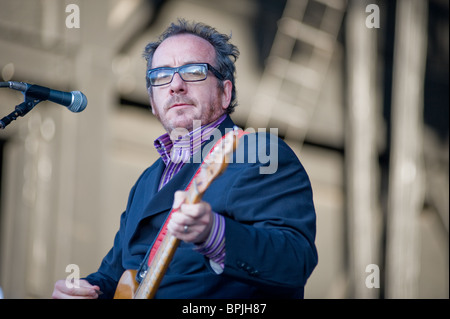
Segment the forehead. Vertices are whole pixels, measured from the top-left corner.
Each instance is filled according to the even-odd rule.
[[[155,51],[152,63],[152,67],[167,66],[177,66],[192,62],[204,62],[213,63],[215,56],[215,48],[206,40],[193,34],[181,34],[179,35],[171,36],[162,42]]]

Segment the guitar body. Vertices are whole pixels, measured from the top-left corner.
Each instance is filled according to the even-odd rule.
[[[126,270],[122,275],[120,279],[117,287],[115,292],[114,299],[133,299],[136,291],[139,285],[135,278],[137,271],[138,270]]]

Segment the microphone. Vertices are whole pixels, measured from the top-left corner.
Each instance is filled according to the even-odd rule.
[[[77,113],[82,111],[86,108],[87,104],[87,98],[82,92],[78,91],[66,92],[55,90],[41,86],[37,85],[33,85],[22,82],[8,81],[9,88],[23,92],[26,97],[42,100],[48,100],[55,103],[60,104],[67,107],[71,111]]]

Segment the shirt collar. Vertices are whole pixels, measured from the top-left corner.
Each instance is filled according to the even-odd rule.
[[[207,141],[214,130],[224,121],[227,116],[226,113],[216,120],[208,124],[197,127],[186,135],[176,139],[173,141],[168,133],[163,134],[154,141],[154,145],[165,164],[168,165],[170,161],[176,163],[183,162],[187,162],[200,148],[203,142]]]

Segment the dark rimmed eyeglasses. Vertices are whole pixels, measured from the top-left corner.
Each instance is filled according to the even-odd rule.
[[[224,76],[217,70],[208,63],[193,63],[174,68],[168,67],[161,67],[153,69],[148,70],[147,75],[149,82],[151,86],[160,86],[168,84],[172,82],[175,73],[178,73],[182,80],[186,82],[194,82],[206,80],[209,69],[219,80],[224,80]]]

